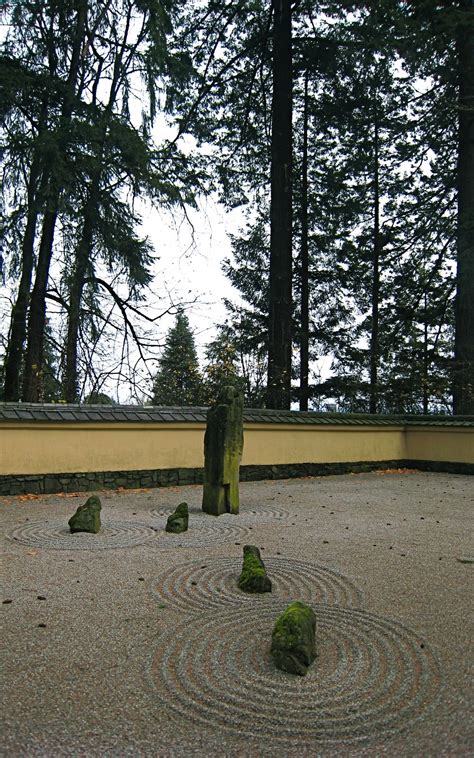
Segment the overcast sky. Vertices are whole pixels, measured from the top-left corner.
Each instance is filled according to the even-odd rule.
[[[238,302],[240,296],[221,271],[222,261],[231,255],[229,233],[236,233],[243,222],[241,211],[228,212],[211,199],[202,199],[198,211],[188,211],[192,227],[179,211],[173,220],[170,215],[152,209],[142,212],[143,220],[142,230],[149,238],[159,259],[155,264],[156,284],[161,295],[168,289],[174,301],[198,299],[186,309],[201,354],[204,345],[211,341],[216,332],[216,325],[226,321],[226,310],[222,301],[224,296]],[[160,330],[166,330],[174,323],[174,317],[164,317]]]

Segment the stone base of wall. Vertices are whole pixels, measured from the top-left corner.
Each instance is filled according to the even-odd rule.
[[[150,488],[203,483],[203,469],[164,469],[162,470],[147,470],[77,473],[67,473],[36,475],[16,475],[0,476],[0,495],[37,494],[46,494],[62,492],[82,492],[122,488],[126,489],[141,488]]]
[[[26,494],[49,494],[61,492],[82,492],[122,488],[126,489],[141,488],[150,488],[203,483],[203,468],[194,469],[171,469],[81,473],[0,476],[0,495],[7,496]],[[244,482],[270,479],[279,479],[367,472],[384,469],[408,468],[423,471],[443,472],[457,474],[474,474],[474,465],[466,463],[404,460],[390,460],[388,461],[333,463],[314,463],[244,466],[240,470],[240,480]]]

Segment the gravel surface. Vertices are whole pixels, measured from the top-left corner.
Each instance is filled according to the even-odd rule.
[[[103,529],[99,535],[69,535],[66,522],[86,496],[24,496],[1,499],[4,558],[2,597],[2,708],[4,732],[0,753],[6,756],[107,756],[374,756],[467,756],[473,754],[472,685],[472,530],[473,480],[467,476],[401,471],[249,483],[241,484],[241,515],[215,518],[200,513],[201,486],[101,493]],[[288,602],[297,598],[311,604],[317,617],[317,658],[305,678],[276,671],[268,652],[273,623]],[[244,543],[257,544],[274,586],[271,595],[247,596],[236,588]],[[190,505],[190,532],[180,535],[165,534],[166,515],[185,499]]]

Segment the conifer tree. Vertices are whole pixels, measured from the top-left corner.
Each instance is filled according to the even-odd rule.
[[[182,310],[176,314],[176,322],[167,334],[162,355],[159,361],[158,370],[154,381],[152,402],[156,405],[175,406],[189,406],[203,404],[203,383],[199,367],[194,337],[187,317]]]
[[[239,389],[243,389],[243,382],[242,378],[239,374],[238,357],[238,350],[230,330],[225,326],[221,326],[214,340],[206,346],[206,362],[204,372],[204,386],[207,401],[209,404],[215,402],[222,388],[227,385],[231,385]]]
[[[82,329],[88,317],[87,298],[98,302],[105,292],[117,301],[122,318],[122,334],[127,334],[128,322],[122,308],[124,287],[129,288],[125,300],[137,303],[140,291],[150,282],[151,244],[137,236],[136,229],[141,220],[133,205],[137,198],[146,198],[163,207],[192,204],[195,189],[203,177],[192,156],[182,154],[178,146],[163,139],[158,147],[150,130],[158,110],[173,111],[173,91],[187,75],[189,67],[183,56],[168,51],[167,39],[179,1],[161,3],[126,0],[96,4],[86,0],[66,0],[50,3],[35,1],[9,4],[5,11],[9,18],[0,75],[3,150],[2,154],[8,252],[8,273],[19,281],[13,309],[5,363],[5,398],[38,401],[43,393],[47,307],[53,287],[67,324],[65,346],[63,393],[69,402],[79,399],[88,369],[87,329]]]

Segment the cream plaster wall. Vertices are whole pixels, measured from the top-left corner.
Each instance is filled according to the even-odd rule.
[[[177,468],[191,468],[203,466],[203,446],[204,424],[36,424],[27,426],[13,425],[0,427],[0,474],[28,474],[88,472]]]
[[[2,423],[0,427],[0,475],[90,472],[202,467],[205,424],[200,423],[116,424],[34,424]],[[311,425],[246,424],[242,465],[375,461],[411,459],[474,463],[474,428],[434,427]]]
[[[474,429],[466,427],[435,427],[408,427],[406,433],[407,459],[439,461],[448,461],[462,463],[474,463]]]
[[[370,426],[288,425],[267,425],[249,424],[246,429],[242,464],[324,463],[399,459],[406,458],[403,426],[383,427]]]

